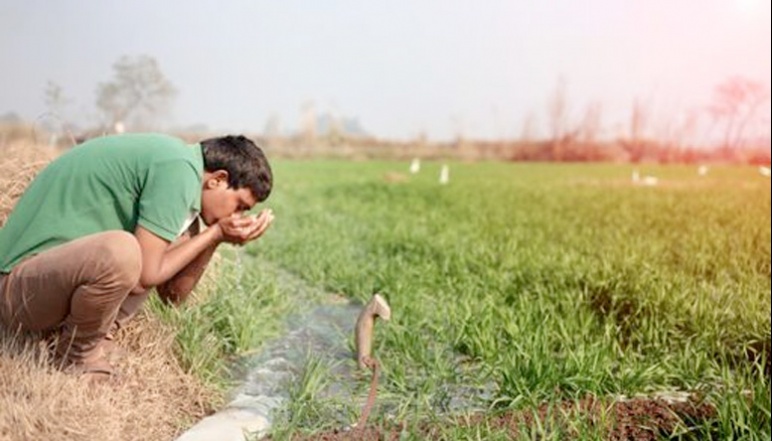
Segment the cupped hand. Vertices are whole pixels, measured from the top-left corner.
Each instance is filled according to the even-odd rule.
[[[272,222],[274,217],[271,209],[264,209],[259,214],[245,216],[240,213],[236,213],[226,218],[221,219],[217,224],[222,233],[222,241],[237,245],[243,245],[258,238],[265,232]]]

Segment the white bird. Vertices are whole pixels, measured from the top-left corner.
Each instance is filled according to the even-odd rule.
[[[650,186],[654,186],[658,185],[658,178],[653,176],[643,176],[642,178],[637,170],[633,170],[632,175],[632,182],[636,185]]]
[[[658,185],[658,178],[653,176],[644,176],[642,179],[642,185],[647,186],[654,186]]]
[[[418,158],[414,158],[411,163],[410,168],[410,173],[414,174],[419,172],[420,170],[420,159]]]
[[[771,171],[770,167],[760,166],[759,168],[759,172],[762,176],[769,177],[772,175],[772,171]]]
[[[441,168],[439,179],[439,183],[444,185],[448,183],[449,181],[449,167],[445,164],[443,164]]]

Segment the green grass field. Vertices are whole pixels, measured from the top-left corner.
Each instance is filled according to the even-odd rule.
[[[699,176],[693,166],[639,166],[641,172],[659,177],[657,187],[633,186],[630,165],[479,164],[451,163],[449,185],[438,185],[439,163],[427,163],[418,175],[408,174],[406,162],[276,162],[275,191],[266,205],[272,207],[277,219],[269,232],[247,252],[322,288],[363,302],[378,291],[392,304],[392,322],[377,325],[375,355],[384,366],[375,421],[411,421],[434,418],[451,412],[460,395],[469,403],[474,396],[488,413],[504,409],[524,409],[589,396],[604,397],[674,391],[694,391],[716,406],[718,415],[710,424],[691,429],[697,436],[718,439],[770,439],[770,181],[751,167],[712,167],[708,176]],[[313,402],[319,394],[295,390],[280,431],[325,429],[336,425],[333,403]],[[468,430],[450,428],[443,439],[494,439],[495,433],[470,435]],[[298,387],[321,388],[325,381],[306,378]],[[328,368],[315,363],[306,374],[323,377]],[[559,439],[548,427],[534,439]]]

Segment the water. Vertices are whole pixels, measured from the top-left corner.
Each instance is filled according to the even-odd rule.
[[[331,374],[340,381],[334,383],[324,392],[329,396],[344,396],[351,393],[351,388],[346,385],[356,366],[352,349],[354,326],[362,307],[338,296],[323,293],[306,285],[302,280],[291,274],[279,271],[277,277],[282,290],[306,304],[287,319],[285,334],[263,346],[260,351],[244,359],[238,369],[243,373],[243,382],[233,393],[233,398],[223,410],[204,419],[180,437],[178,441],[230,440],[243,441],[248,434],[252,440],[263,435],[270,429],[273,417],[272,413],[283,406],[289,397],[289,385],[303,369],[311,356],[320,359],[327,365],[335,366]],[[235,263],[238,271],[243,271],[242,265],[245,259],[238,253]]]
[[[362,306],[348,303],[319,304],[305,313],[289,318],[286,335],[268,345],[258,354],[246,361],[244,367],[247,372],[243,385],[237,394],[237,399],[262,396],[286,397],[286,383],[301,371],[310,357],[317,357],[336,365],[338,374],[345,374],[349,367],[346,363],[334,363],[340,361],[353,360],[354,354],[349,348],[348,342],[353,340],[354,324]]]
[[[244,381],[232,392],[232,399],[224,409],[204,419],[180,437],[177,441],[202,441],[215,439],[225,441],[240,441],[259,438],[269,431],[276,412],[287,403],[291,384],[297,379],[311,358],[319,360],[326,366],[330,366],[330,384],[322,391],[321,398],[339,399],[345,402],[363,404],[366,396],[363,392],[369,384],[369,372],[365,377],[357,368],[353,346],[355,322],[364,305],[353,303],[346,299],[309,286],[301,279],[291,273],[276,269],[277,282],[285,292],[301,305],[287,320],[284,335],[268,342],[257,352],[243,359],[238,367]],[[495,384],[491,383],[476,387],[465,384],[467,375],[460,370],[457,383],[444,385],[438,394],[444,397],[434,410],[440,413],[455,413],[481,409],[480,404],[492,395]],[[253,260],[239,252],[236,256],[237,273],[242,272],[244,263]],[[399,403],[386,403],[379,399],[380,409],[388,413],[391,408],[399,407]],[[345,417],[341,414],[341,425],[350,424],[355,421],[345,422]]]

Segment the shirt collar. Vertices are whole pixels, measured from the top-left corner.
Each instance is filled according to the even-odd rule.
[[[198,173],[200,179],[199,183],[200,185],[199,189],[201,189],[203,184],[202,184],[204,173],[203,146],[199,143],[193,145],[194,157],[194,164]],[[202,211],[201,210],[201,201],[199,196],[194,203],[193,209],[198,212]]]

